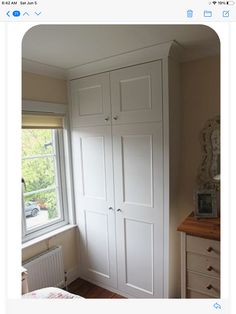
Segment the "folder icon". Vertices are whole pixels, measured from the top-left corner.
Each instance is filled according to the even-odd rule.
[[[204,17],[212,17],[212,11],[205,10],[204,13]]]

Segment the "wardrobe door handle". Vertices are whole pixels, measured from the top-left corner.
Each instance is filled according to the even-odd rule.
[[[109,117],[106,117],[105,120],[107,123],[109,121]]]
[[[107,209],[112,210],[113,210],[113,207],[110,207]]]
[[[117,115],[113,117],[114,120],[118,120],[118,116]]]
[[[207,270],[210,271],[214,270],[213,269],[213,267],[212,266],[208,266]]]
[[[121,212],[123,211],[119,208],[118,207],[117,212]]]

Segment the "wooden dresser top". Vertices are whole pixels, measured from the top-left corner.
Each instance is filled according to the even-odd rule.
[[[195,217],[193,211],[179,226],[177,229],[179,231],[184,232],[187,234],[204,238],[216,240],[220,241],[220,219],[219,217],[215,218],[199,218]]]

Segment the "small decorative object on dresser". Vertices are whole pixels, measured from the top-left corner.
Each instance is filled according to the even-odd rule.
[[[201,218],[196,218],[192,212],[180,225],[177,230],[181,232],[181,298],[220,298],[220,218],[214,218],[209,219]]]
[[[201,217],[208,218],[217,217],[216,195],[216,192],[213,190],[199,190],[201,191],[197,191],[195,195],[195,216],[197,217]]]

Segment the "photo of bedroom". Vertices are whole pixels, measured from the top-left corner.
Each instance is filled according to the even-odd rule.
[[[220,42],[215,30],[203,25],[117,25],[101,25],[45,24],[35,26],[27,31],[22,41],[22,205],[22,298],[46,298],[85,299],[114,298],[161,299],[168,298],[213,299],[221,297],[220,236],[220,169]]]

